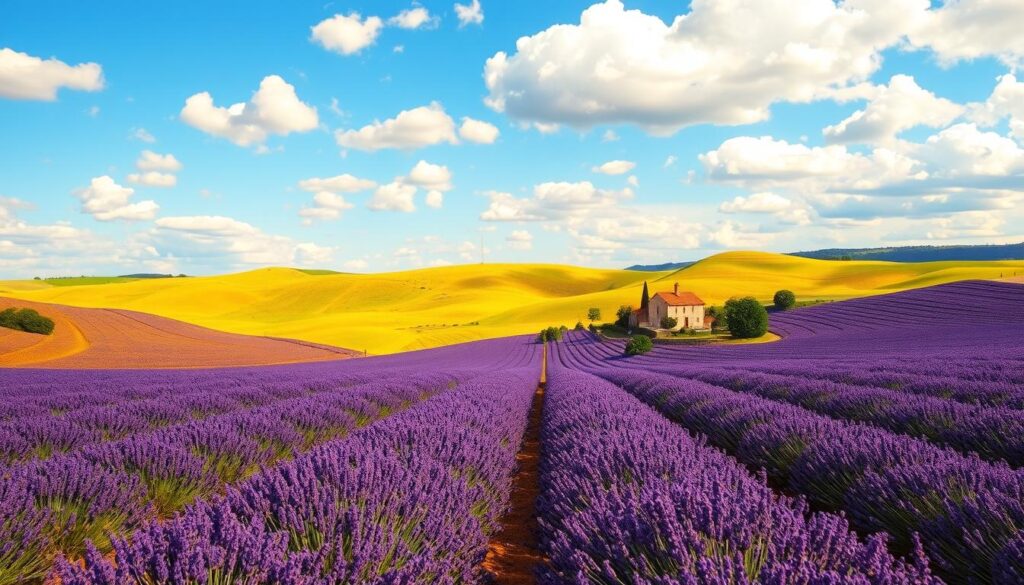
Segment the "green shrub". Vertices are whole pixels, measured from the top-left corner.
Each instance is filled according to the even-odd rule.
[[[725,317],[729,330],[734,337],[743,339],[760,337],[767,332],[768,320],[767,312],[758,300],[752,297],[730,299],[725,305]]]
[[[666,316],[661,319],[660,325],[664,329],[670,329],[675,328],[679,321],[675,318]]]
[[[796,305],[796,295],[791,291],[783,289],[776,292],[773,298],[773,302],[775,307],[780,310],[787,310]]]
[[[632,305],[623,305],[616,311],[616,324],[624,328],[629,326],[629,318],[633,310]]]
[[[540,331],[538,338],[538,342],[553,341],[561,341],[564,333],[568,330],[564,325],[560,328],[551,326]]]
[[[9,328],[26,332],[47,335],[51,335],[55,327],[54,322],[50,319],[41,315],[36,310],[25,308],[19,310],[13,307],[0,311],[0,327]]]
[[[587,317],[589,321],[593,322],[601,319],[601,312],[599,308],[593,307],[588,309]]]
[[[586,330],[585,329],[585,328],[581,321],[578,321],[575,326],[574,329],[578,331]]]
[[[625,355],[630,356],[644,354],[650,351],[653,346],[652,340],[648,337],[644,335],[633,335],[626,344],[625,349]]]

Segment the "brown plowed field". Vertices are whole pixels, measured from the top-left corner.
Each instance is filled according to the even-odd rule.
[[[56,327],[53,335],[45,336],[0,328],[0,367],[35,367],[73,369],[121,368],[179,368],[263,365],[343,359],[357,355],[350,350],[292,340],[225,333],[157,316],[125,310],[81,308],[41,303],[0,297],[0,310],[10,307],[31,308],[54,320]]]

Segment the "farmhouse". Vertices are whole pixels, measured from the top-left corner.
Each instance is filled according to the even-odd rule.
[[[704,303],[695,293],[679,290],[679,284],[675,282],[673,291],[659,292],[650,298],[646,281],[642,293],[640,308],[630,314],[630,327],[640,327],[661,328],[661,322],[664,317],[671,317],[676,319],[677,323],[673,330],[685,329],[705,329],[708,325],[705,320],[704,309]]]

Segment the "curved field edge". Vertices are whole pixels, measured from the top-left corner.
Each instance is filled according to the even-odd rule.
[[[68,369],[122,369],[183,368],[267,365],[342,359],[356,355],[351,351],[327,345],[298,340],[242,335],[218,331],[179,321],[133,311],[71,307],[0,297],[0,309],[8,307],[26,307],[35,309],[54,320],[56,325],[53,335],[39,335],[5,330],[0,336],[0,367],[38,367]]]
[[[653,291],[670,289],[675,281],[713,305],[733,296],[752,295],[768,303],[776,289],[791,288],[801,300],[841,300],[969,279],[993,279],[1024,271],[1024,261],[899,263],[872,261],[827,261],[756,252],[729,252],[710,257],[676,272],[643,272],[538,264],[469,265],[375,274],[314,274],[280,267],[221,276],[150,280],[91,286],[70,286],[8,292],[9,296],[76,306],[130,309],[235,333],[298,339],[378,354],[414,350],[476,340],[529,333],[547,325],[585,323],[588,307],[600,307],[605,321],[611,320],[620,304],[637,304],[643,282],[648,280]]]

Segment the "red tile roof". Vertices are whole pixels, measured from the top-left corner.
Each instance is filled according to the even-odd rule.
[[[677,294],[672,292],[658,292],[653,296],[659,297],[671,306],[702,306],[705,304],[698,296],[691,292],[684,291]]]

